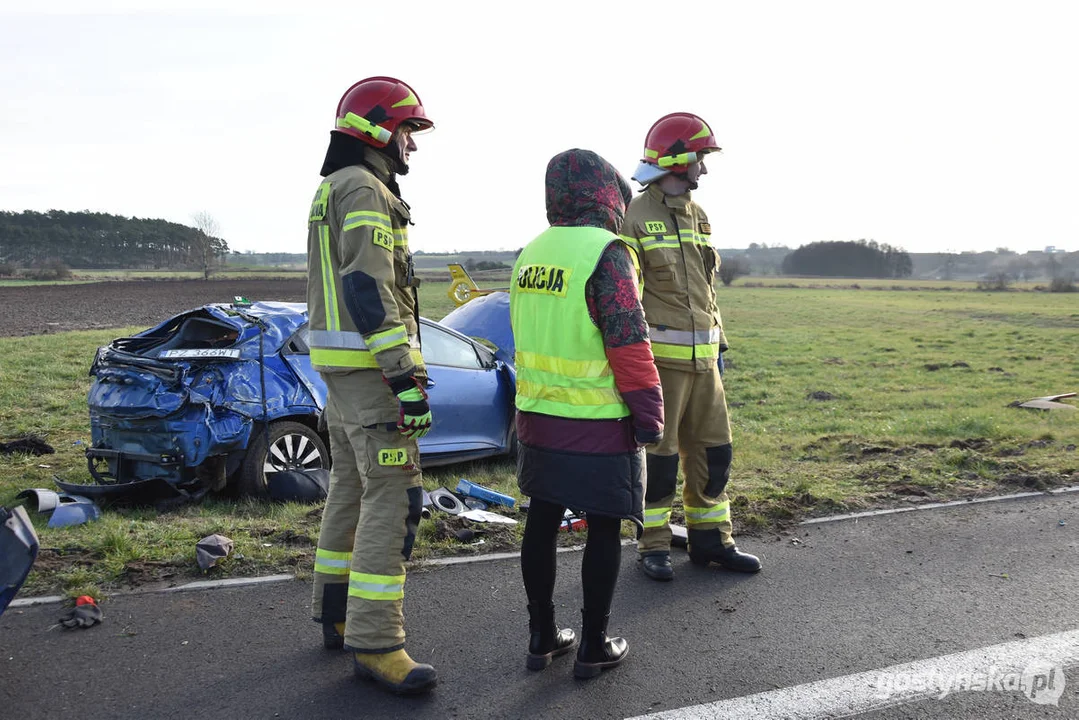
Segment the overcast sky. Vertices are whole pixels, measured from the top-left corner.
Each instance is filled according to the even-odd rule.
[[[414,86],[437,130],[421,137],[401,189],[413,208],[412,248],[427,251],[516,249],[546,228],[542,177],[549,157],[572,146],[596,150],[629,177],[636,166],[649,125],[664,114],[685,109],[705,117],[724,149],[694,194],[711,218],[714,244],[723,248],[865,238],[919,252],[951,250],[1079,248],[1079,3],[1068,1],[852,1],[508,2],[111,2],[51,0],[49,15],[21,10],[32,3],[0,0],[0,210],[84,209],[188,223],[195,211],[210,211],[233,250],[305,252],[307,214],[339,97],[352,82],[371,75],[395,75]]]

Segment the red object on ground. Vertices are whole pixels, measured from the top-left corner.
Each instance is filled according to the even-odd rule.
[[[76,600],[76,606],[88,605],[92,605],[96,606],[96,603],[93,597],[86,595],[82,595],[84,596],[79,596]]]

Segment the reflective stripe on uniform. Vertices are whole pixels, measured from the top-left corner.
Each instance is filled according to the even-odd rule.
[[[352,552],[347,552],[333,551],[317,548],[316,552],[314,568],[315,572],[337,575],[347,575],[350,571]]]
[[[336,331],[340,326],[337,302],[337,295],[334,272],[331,261],[329,227],[323,224],[319,226],[320,262],[322,274],[327,329]]]
[[[728,521],[730,517],[730,500],[710,506],[704,507],[695,507],[685,506],[684,508],[687,526],[707,524]]]
[[[680,247],[678,235],[665,235],[663,236],[647,236],[640,238],[640,245],[643,251],[646,252],[658,249],[669,248],[676,248]]]
[[[705,345],[719,342],[720,332],[718,327],[714,327],[709,330],[697,331],[662,329],[649,325],[649,336],[653,343],[660,342],[675,345]]]
[[[408,234],[407,229],[403,228],[401,229],[394,229],[394,247],[408,247]]]
[[[692,229],[679,229],[679,235],[681,242],[699,245],[708,245],[708,241],[707,237],[701,235]]]
[[[405,575],[382,575],[363,573],[349,572],[349,589],[347,593],[351,596],[369,600],[390,601],[403,599],[404,592],[403,588],[405,580]]]
[[[309,349],[312,366],[331,367],[376,369],[380,367],[374,354],[368,350],[327,348],[313,346]],[[415,365],[420,366],[424,364],[422,353],[414,348],[410,350],[410,355]]]
[[[360,333],[355,331],[344,331],[310,330],[308,336],[308,346],[331,349],[340,349],[363,350],[369,349],[368,344]],[[419,348],[419,340],[417,336],[408,336],[408,344],[413,348]],[[398,333],[397,328],[385,333]],[[398,328],[404,333],[404,325]],[[393,345],[404,344],[404,342],[400,342]]]
[[[652,343],[653,356],[661,358],[691,360],[695,358],[718,358],[719,352],[720,329],[716,327],[706,331],[691,331],[664,329],[659,329],[653,326],[649,326],[649,336]]]
[[[663,508],[645,508],[644,513],[644,519],[643,524],[645,528],[656,527],[662,527],[668,524],[672,511],[672,507],[665,507]]]
[[[594,378],[607,376],[612,373],[609,363],[604,360],[577,360],[555,357],[538,353],[519,350],[516,354],[516,364],[521,365],[541,371],[579,378]]]
[[[346,214],[342,228],[342,231],[347,231],[365,226],[375,227],[381,229],[390,234],[394,232],[389,216],[385,214],[372,211],[356,211]]]
[[[519,374],[517,384],[517,395],[521,398],[569,404],[580,407],[613,405],[622,402],[621,394],[616,389],[605,389],[601,388],[589,389],[552,386],[537,382],[522,380]]]
[[[409,343],[409,338],[405,327],[403,325],[384,331],[368,335],[368,347],[372,352],[377,353],[393,347],[404,345]]]

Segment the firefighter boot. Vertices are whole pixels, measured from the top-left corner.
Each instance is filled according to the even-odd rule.
[[[593,678],[600,675],[602,671],[618,666],[628,654],[628,644],[622,637],[608,638],[606,633],[610,613],[600,614],[587,610],[582,610],[583,621],[581,642],[578,648],[574,669],[574,677],[581,679]]]
[[[554,619],[554,603],[545,604],[528,605],[530,620],[530,638],[526,666],[530,670],[542,670],[550,665],[553,658],[567,653],[577,646],[577,638],[572,629],[558,629]]]
[[[755,573],[761,570],[761,563],[756,556],[739,551],[736,546],[725,547],[722,541],[722,536],[719,530],[688,530],[689,559],[695,564],[705,566],[713,561],[725,569],[738,572]]]
[[[339,622],[335,623],[329,622],[323,622],[322,626],[324,646],[327,649],[342,649],[344,645],[345,622]]]
[[[674,574],[669,552],[660,551],[642,553],[639,557],[642,570],[646,576],[654,580],[661,581],[669,581],[673,579]]]
[[[431,665],[418,663],[412,660],[403,648],[387,653],[353,653],[354,663],[354,670],[357,676],[373,680],[390,691],[399,694],[419,694],[431,690],[437,683],[437,673]]]

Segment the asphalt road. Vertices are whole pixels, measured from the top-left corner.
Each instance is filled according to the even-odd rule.
[[[637,571],[634,549],[626,547],[610,630],[631,642],[625,665],[591,681],[574,681],[570,656],[538,674],[524,669],[528,617],[516,559],[412,570],[407,585],[406,611],[411,655],[438,667],[441,685],[427,698],[397,698],[353,678],[347,654],[322,650],[318,626],[309,620],[309,586],[298,581],[234,589],[115,597],[103,605],[105,622],[89,630],[50,629],[60,613],[58,605],[11,609],[0,620],[0,718],[440,718],[809,717],[922,718],[1079,718],[1079,496],[1075,493],[810,525],[782,537],[746,538],[739,545],[762,556],[765,570],[750,577],[694,567],[677,551],[675,582],[656,584]],[[958,654],[935,662],[936,671],[981,672],[979,649],[994,648],[1021,669],[1054,643],[1063,658],[1052,687],[1064,689],[1054,704],[1037,704],[1017,689],[956,692],[875,710],[856,701],[882,669]],[[579,553],[561,554],[556,598],[561,623],[579,626]]]

